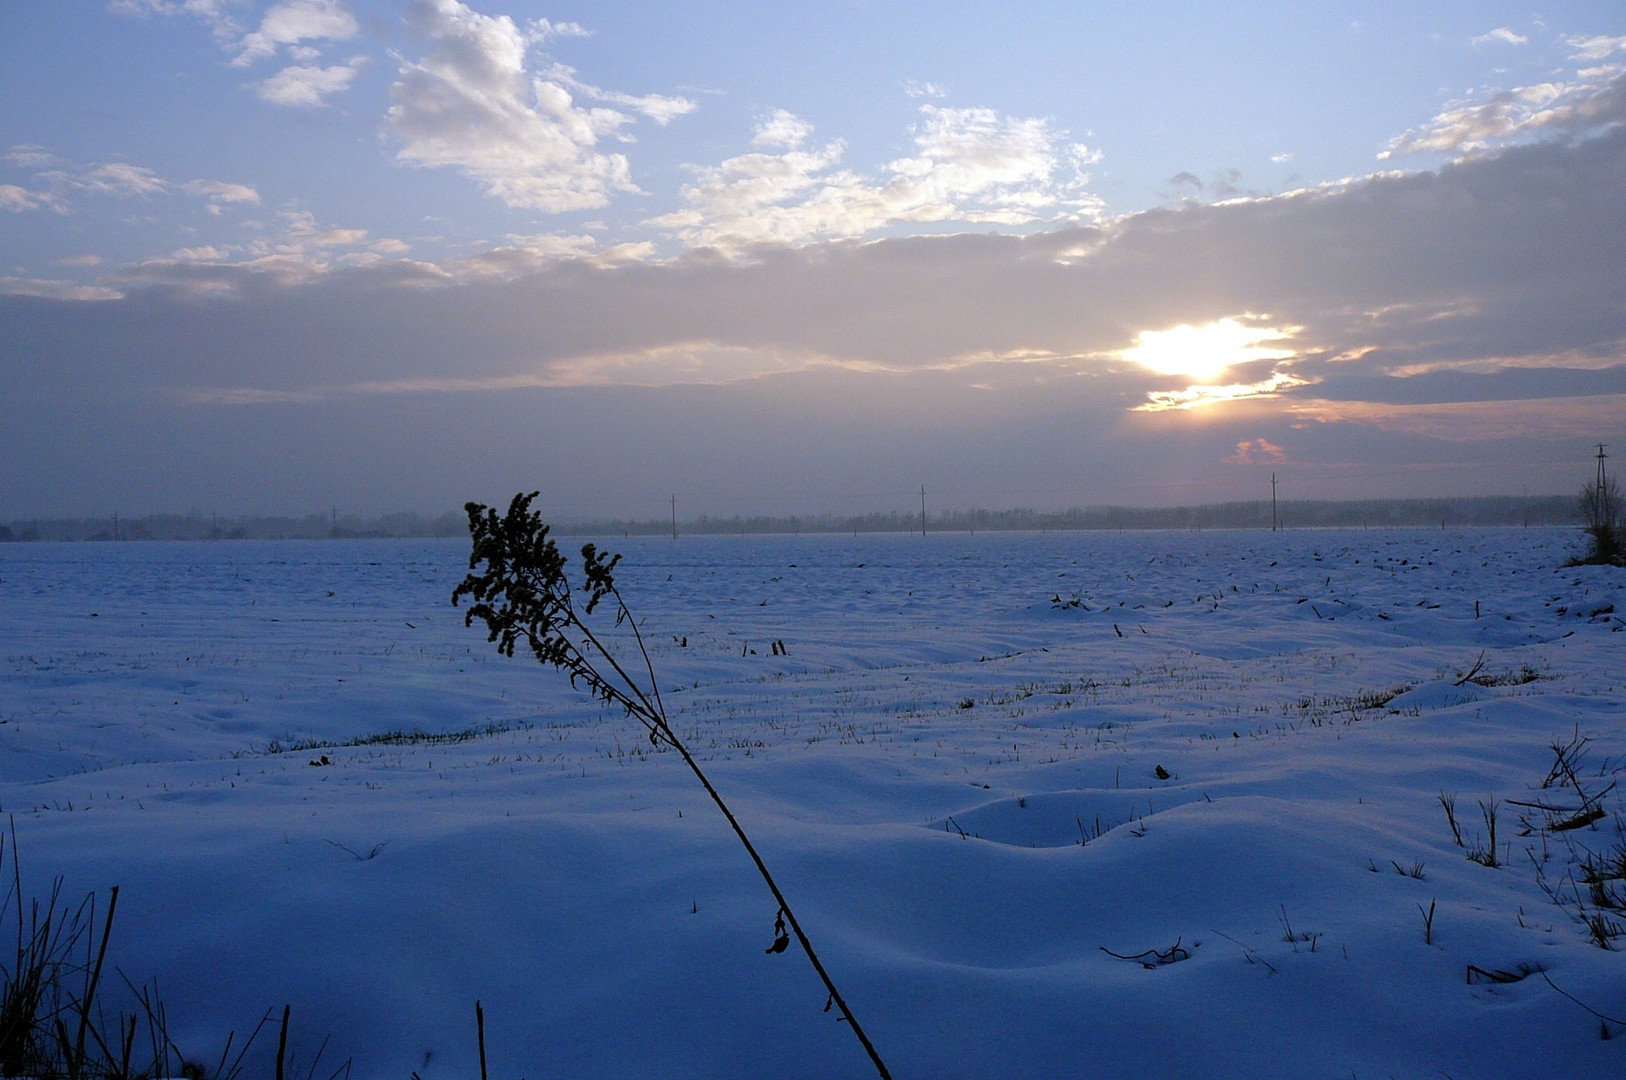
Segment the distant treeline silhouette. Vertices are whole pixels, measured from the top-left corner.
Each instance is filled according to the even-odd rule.
[[[303,517],[263,516],[224,517],[164,514],[125,519],[119,517],[22,520],[0,525],[0,541],[62,541],[463,537],[468,533],[463,513],[449,511],[433,517],[411,512],[373,517],[315,513]],[[1286,529],[1413,527],[1576,526],[1583,524],[1574,495],[1282,501],[1276,509],[1277,524]],[[928,532],[1192,529],[1271,529],[1272,504],[1265,500],[1164,508],[1106,506],[1055,511],[970,509],[940,512],[925,519]],[[692,535],[920,532],[919,510],[902,510],[856,515],[821,514],[812,516],[704,515],[677,523],[677,532]],[[562,519],[558,532],[576,535],[670,535],[674,525],[669,517],[638,520]]]
[[[1580,525],[1575,496],[1551,495],[1279,502],[1275,515],[1281,528],[1493,526]],[[1057,511],[975,509],[946,511],[926,517],[927,531],[1031,531],[1185,529],[1271,529],[1272,504],[1265,500],[1163,508],[1105,506]],[[805,517],[735,516],[726,518],[704,515],[678,524],[678,532],[696,534],[763,534],[864,532],[920,532],[921,518],[918,509],[902,509],[890,512],[845,516],[828,513]],[[567,527],[570,532],[591,534],[658,535],[672,532],[671,519],[575,522]]]
[[[416,537],[464,537],[468,531],[463,513],[450,511],[434,517],[408,512],[369,517],[320,512],[302,517],[253,515],[236,517],[190,514],[155,514],[134,518],[110,517],[18,520],[0,526],[0,541],[84,541],[397,538]]]

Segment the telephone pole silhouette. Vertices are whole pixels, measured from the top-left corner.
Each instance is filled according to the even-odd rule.
[[[1616,509],[1616,500],[1610,498],[1605,462],[1607,456],[1605,452],[1606,444],[1600,443],[1596,454],[1597,466],[1593,500],[1594,506],[1592,515],[1595,519],[1593,524],[1609,528],[1613,526]]]

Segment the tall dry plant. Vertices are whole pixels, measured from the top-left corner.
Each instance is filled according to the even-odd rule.
[[[883,1080],[891,1080],[889,1071],[826,970],[780,888],[733,812],[669,723],[647,649],[613,578],[620,556],[602,553],[591,542],[581,547],[582,582],[574,586],[567,573],[567,560],[549,534],[551,528],[529,507],[537,492],[515,494],[505,515],[480,503],[466,503],[472,546],[468,574],[452,593],[454,606],[467,596],[473,601],[465,615],[465,626],[481,620],[500,653],[512,657],[520,646],[542,664],[565,672],[572,686],[609,705],[616,706],[643,726],[653,746],[665,745],[677,752],[725,818],[779,905],[771,953],[784,952],[793,933],[828,992],[830,1002],[849,1025]],[[623,627],[630,628],[632,645],[627,658],[616,655],[610,633]]]

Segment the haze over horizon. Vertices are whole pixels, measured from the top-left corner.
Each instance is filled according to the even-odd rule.
[[[1274,472],[1284,500],[1563,494],[1590,478],[1598,443],[1626,457],[1626,17],[1618,3],[1285,5],[531,3],[518,0],[25,0],[0,7],[0,277],[0,519],[216,509],[222,514],[431,511],[534,489],[563,517],[656,518],[676,492],[682,515],[862,513],[907,508],[923,484],[934,509],[1182,505],[1268,498]]]

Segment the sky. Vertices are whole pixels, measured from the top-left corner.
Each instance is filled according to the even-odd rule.
[[[536,3],[508,0],[7,0],[0,21],[0,519],[108,514],[438,511],[536,489],[546,513],[572,518],[692,516],[911,510],[924,486],[931,509],[1187,504],[1258,498],[1334,499],[1575,492],[1592,475],[1597,443],[1626,458],[1626,13],[1618,3],[872,3]]]

